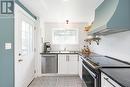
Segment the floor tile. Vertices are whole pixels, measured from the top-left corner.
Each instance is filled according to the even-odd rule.
[[[39,77],[35,79],[34,80],[28,87],[86,87],[85,83],[79,78],[81,77],[75,76],[46,76],[42,77]]]

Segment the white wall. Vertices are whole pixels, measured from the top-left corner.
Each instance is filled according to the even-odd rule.
[[[44,31],[45,27],[44,29],[44,23],[43,18],[39,18],[37,22],[37,27],[36,25],[37,30],[36,28],[35,35],[36,36],[35,40],[36,38],[35,43],[35,47],[36,49],[35,56],[36,54],[35,59],[35,68],[36,72],[35,77],[40,76],[41,76],[41,57],[40,53],[42,52],[43,48],[44,47],[42,47],[44,42],[44,38],[45,34],[44,35],[45,32]]]
[[[94,43],[93,43],[91,47],[94,52],[105,55],[117,58],[118,59],[123,60],[129,62],[130,62],[130,31],[126,31],[128,32],[124,32],[110,35],[106,36],[102,36],[102,40],[100,42],[99,46]]]
[[[84,31],[85,23],[78,23],[68,24],[68,25],[64,23],[45,23],[45,38],[44,38],[46,42],[51,42],[52,46],[52,50],[56,51],[59,50],[64,50],[62,49],[67,48],[67,50],[79,50],[83,45],[85,37],[86,39],[87,33]],[[54,28],[74,28],[79,29],[79,44],[75,45],[56,45],[52,44],[52,29]]]

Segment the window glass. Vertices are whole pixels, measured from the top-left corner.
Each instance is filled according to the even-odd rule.
[[[30,24],[24,21],[22,21],[22,54],[24,55],[28,55],[32,53],[33,51],[33,26]]]
[[[53,34],[52,32],[53,36],[52,34],[53,44],[78,44],[78,29],[53,29]]]

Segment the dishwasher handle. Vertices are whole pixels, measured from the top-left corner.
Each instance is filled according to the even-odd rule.
[[[42,55],[42,57],[57,57],[57,55],[52,54],[54,55],[47,54],[49,55]]]

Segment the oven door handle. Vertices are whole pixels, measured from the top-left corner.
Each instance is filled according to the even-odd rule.
[[[94,78],[98,77],[90,70],[82,63],[82,64],[87,71],[91,74],[93,78]]]

